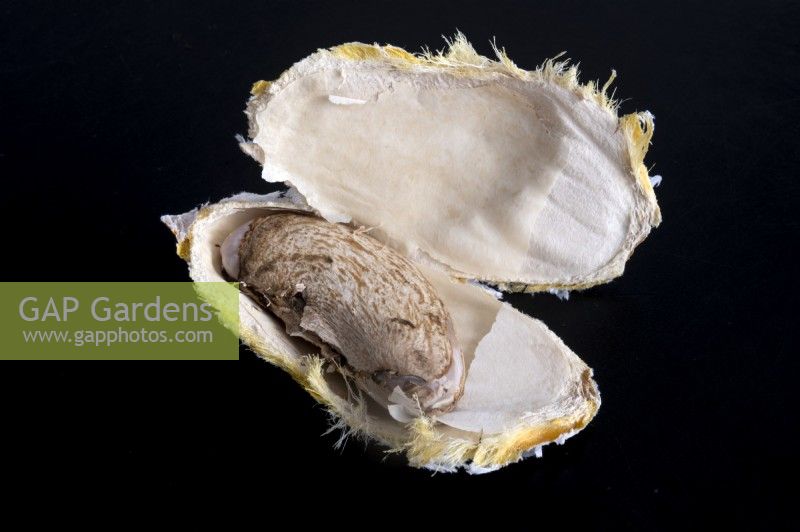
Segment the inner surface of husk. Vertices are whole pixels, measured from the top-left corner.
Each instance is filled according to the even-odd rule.
[[[648,114],[633,120],[620,120],[604,92],[577,83],[575,70],[551,61],[532,73],[519,69],[502,54],[498,62],[479,56],[463,39],[436,61],[401,52],[399,48],[351,44],[317,52],[293,67],[272,84],[260,86],[247,108],[253,140],[242,147],[262,162],[265,180],[293,183],[310,204],[330,221],[349,221],[372,228],[373,234],[408,256],[447,270],[452,276],[485,280],[512,288],[583,287],[620,275],[626,259],[660,217],[642,160],[653,128]]]
[[[536,106],[513,88],[499,85],[476,85],[463,80],[458,87],[437,88],[431,75],[415,84],[398,75],[385,78],[357,70],[345,76],[338,70],[325,70],[300,79],[272,98],[269,112],[258,116],[260,134],[255,138],[266,155],[264,174],[272,180],[290,180],[328,220],[356,220],[361,224],[381,230],[409,255],[420,249],[458,270],[514,278],[521,274],[531,239],[531,228],[556,178],[566,164],[570,145],[551,133],[537,115],[538,108],[553,105],[542,97]],[[361,104],[345,105],[333,103],[327,95],[338,95],[360,100]],[[486,253],[500,243],[503,253]]]
[[[539,321],[524,315],[496,299],[485,289],[469,283],[455,282],[444,272],[423,265],[419,268],[436,289],[451,314],[467,367],[467,377],[464,395],[452,412],[437,417],[439,429],[445,435],[468,439],[470,434],[498,434],[517,428],[522,424],[545,424],[571,413],[585,410],[585,402],[598,399],[585,391],[584,382],[589,368]],[[273,195],[269,200],[252,196],[243,201],[227,201],[201,210],[189,231],[191,242],[190,258],[193,278],[198,281],[224,280],[219,246],[232,231],[248,221],[278,209],[304,209]],[[319,357],[319,349],[312,345],[287,336],[282,323],[243,294],[240,299],[242,338],[258,350],[278,353],[286,358],[287,370],[301,374],[307,373],[309,362]],[[344,401],[364,408],[364,417],[361,422],[377,434],[401,434],[404,426],[387,415],[384,409],[354,389],[330,364],[331,371],[321,373],[328,387]]]

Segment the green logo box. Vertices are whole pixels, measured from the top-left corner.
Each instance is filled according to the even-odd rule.
[[[179,282],[2,282],[0,305],[0,359],[13,360],[239,360],[239,283],[212,282],[204,283]]]

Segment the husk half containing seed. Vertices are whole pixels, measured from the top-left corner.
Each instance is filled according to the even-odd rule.
[[[539,451],[543,444],[566,439],[585,426],[599,409],[600,398],[590,369],[539,321],[518,312],[477,285],[453,280],[443,273],[421,265],[451,313],[468,368],[464,395],[452,412],[436,417],[421,415],[404,424],[392,418],[384,408],[352,386],[314,346],[286,335],[283,323],[242,293],[240,300],[240,338],[261,357],[287,371],[317,400],[326,405],[343,438],[352,435],[377,440],[392,451],[405,453],[411,465],[443,471],[464,467],[471,472],[487,472]],[[264,196],[244,193],[181,215],[167,215],[162,218],[178,239],[178,254],[188,262],[193,281],[224,281],[219,245],[231,231],[252,219],[277,210],[311,211],[298,195],[276,193]]]

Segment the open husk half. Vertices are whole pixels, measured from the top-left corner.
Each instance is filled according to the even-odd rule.
[[[178,239],[178,254],[187,261],[194,281],[225,280],[221,249],[230,234],[252,220],[277,211],[297,211],[361,229],[410,260],[429,281],[450,313],[466,370],[463,392],[452,410],[400,420],[360,388],[316,346],[288,335],[283,323],[244,293],[240,299],[240,338],[260,356],[284,369],[329,410],[344,436],[356,433],[406,455],[411,465],[442,471],[486,472],[539,452],[545,443],[561,442],[587,425],[601,403],[591,370],[542,323],[515,310],[479,281],[491,283],[502,290],[527,291],[584,288],[619,276],[634,248],[661,218],[643,159],[653,131],[652,117],[646,113],[618,117],[612,100],[593,84],[579,85],[575,68],[551,60],[535,71],[522,71],[499,50],[497,62],[478,55],[460,34],[445,53],[414,55],[395,47],[351,43],[315,53],[286,71],[276,82],[256,82],[248,108],[251,140],[241,139],[242,149],[263,164],[263,178],[290,185],[289,191],[262,196],[245,193],[181,214],[162,217]]]
[[[482,472],[510,463],[550,442],[563,440],[585,426],[598,410],[600,399],[589,368],[539,321],[517,311],[480,286],[451,279],[447,274],[424,265],[420,267],[450,311],[468,370],[463,395],[453,410],[436,418],[421,415],[405,423],[392,418],[389,412],[347,381],[332,363],[320,356],[318,348],[287,335],[283,324],[243,293],[240,298],[240,338],[260,356],[286,370],[319,401],[327,406],[345,435],[354,434],[377,440],[391,449],[404,452],[412,465],[446,471],[465,465],[471,472]],[[228,234],[244,223],[272,211],[286,209],[310,212],[310,208],[295,194],[274,193],[264,196],[241,194],[181,215],[162,217],[178,238],[179,255],[189,263],[193,281],[226,281],[219,249]]]
[[[497,62],[478,55],[460,33],[445,53],[416,56],[395,47],[351,43],[319,51],[294,65],[273,82],[256,82],[247,109],[251,140],[240,143],[244,150],[263,164],[262,177],[268,181],[291,183],[322,216],[331,221],[355,221],[417,261],[434,262],[457,278],[483,280],[512,291],[585,288],[619,276],[635,247],[660,220],[660,213],[643,159],[653,133],[653,118],[648,112],[617,117],[615,103],[593,83],[578,84],[576,68],[550,59],[535,71],[521,70],[500,50]]]

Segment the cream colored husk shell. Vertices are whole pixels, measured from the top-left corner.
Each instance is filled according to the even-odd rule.
[[[543,324],[497,300],[479,279],[507,291],[570,290],[605,282],[621,274],[633,250],[662,219],[643,159],[653,134],[653,117],[645,112],[618,117],[615,103],[607,94],[608,84],[578,83],[576,67],[551,59],[534,71],[522,70],[496,47],[497,61],[481,57],[459,33],[445,52],[414,55],[396,47],[351,43],[320,51],[294,65],[274,82],[256,82],[247,110],[251,140],[240,139],[243,150],[264,165],[263,178],[292,185],[288,192],[262,196],[245,193],[185,213],[161,218],[176,234],[179,255],[187,261],[194,281],[223,280],[219,246],[232,230],[263,213],[278,209],[292,209],[359,226],[412,260],[436,288],[452,315],[467,369],[464,394],[454,410],[436,417],[421,416],[405,424],[392,419],[385,410],[347,383],[315,347],[287,336],[281,323],[243,294],[240,298],[240,338],[261,357],[283,368],[331,413],[334,429],[342,429],[342,441],[351,435],[376,440],[394,452],[405,453],[411,465],[441,471],[486,472],[540,452],[543,445],[573,436],[595,416],[601,400],[590,369]]]
[[[484,280],[511,292],[583,288],[608,281],[621,274],[633,250],[660,221],[660,213],[643,159],[653,133],[653,116],[646,112],[617,117],[616,103],[605,94],[611,80],[599,89],[595,83],[579,84],[576,67],[550,59],[533,72],[520,69],[499,49],[496,62],[479,55],[460,33],[445,53],[414,55],[396,47],[351,43],[319,51],[294,65],[273,82],[256,82],[247,109],[251,140],[241,142],[242,149],[263,164],[262,177],[268,181],[291,183],[324,218],[335,222],[352,220],[371,229],[371,234],[419,262],[435,263],[456,278]]]
[[[599,408],[600,398],[589,368],[539,321],[518,312],[479,286],[450,279],[443,273],[421,266],[449,309],[469,367],[464,396],[454,410],[437,418],[421,416],[406,424],[397,421],[358,390],[352,389],[331,364],[320,357],[316,347],[289,337],[279,321],[244,295],[240,295],[240,338],[259,356],[285,370],[315,398],[326,406],[343,438],[353,435],[376,440],[395,452],[405,453],[411,465],[449,472],[463,466],[472,473],[489,471],[518,460],[530,452],[537,453],[544,444],[568,438],[587,424]],[[224,280],[219,246],[230,231],[256,217],[277,209],[310,210],[299,195],[275,193],[265,196],[243,193],[180,215],[168,215],[161,218],[173,231],[178,241],[178,254],[189,263],[191,279],[200,282]]]

